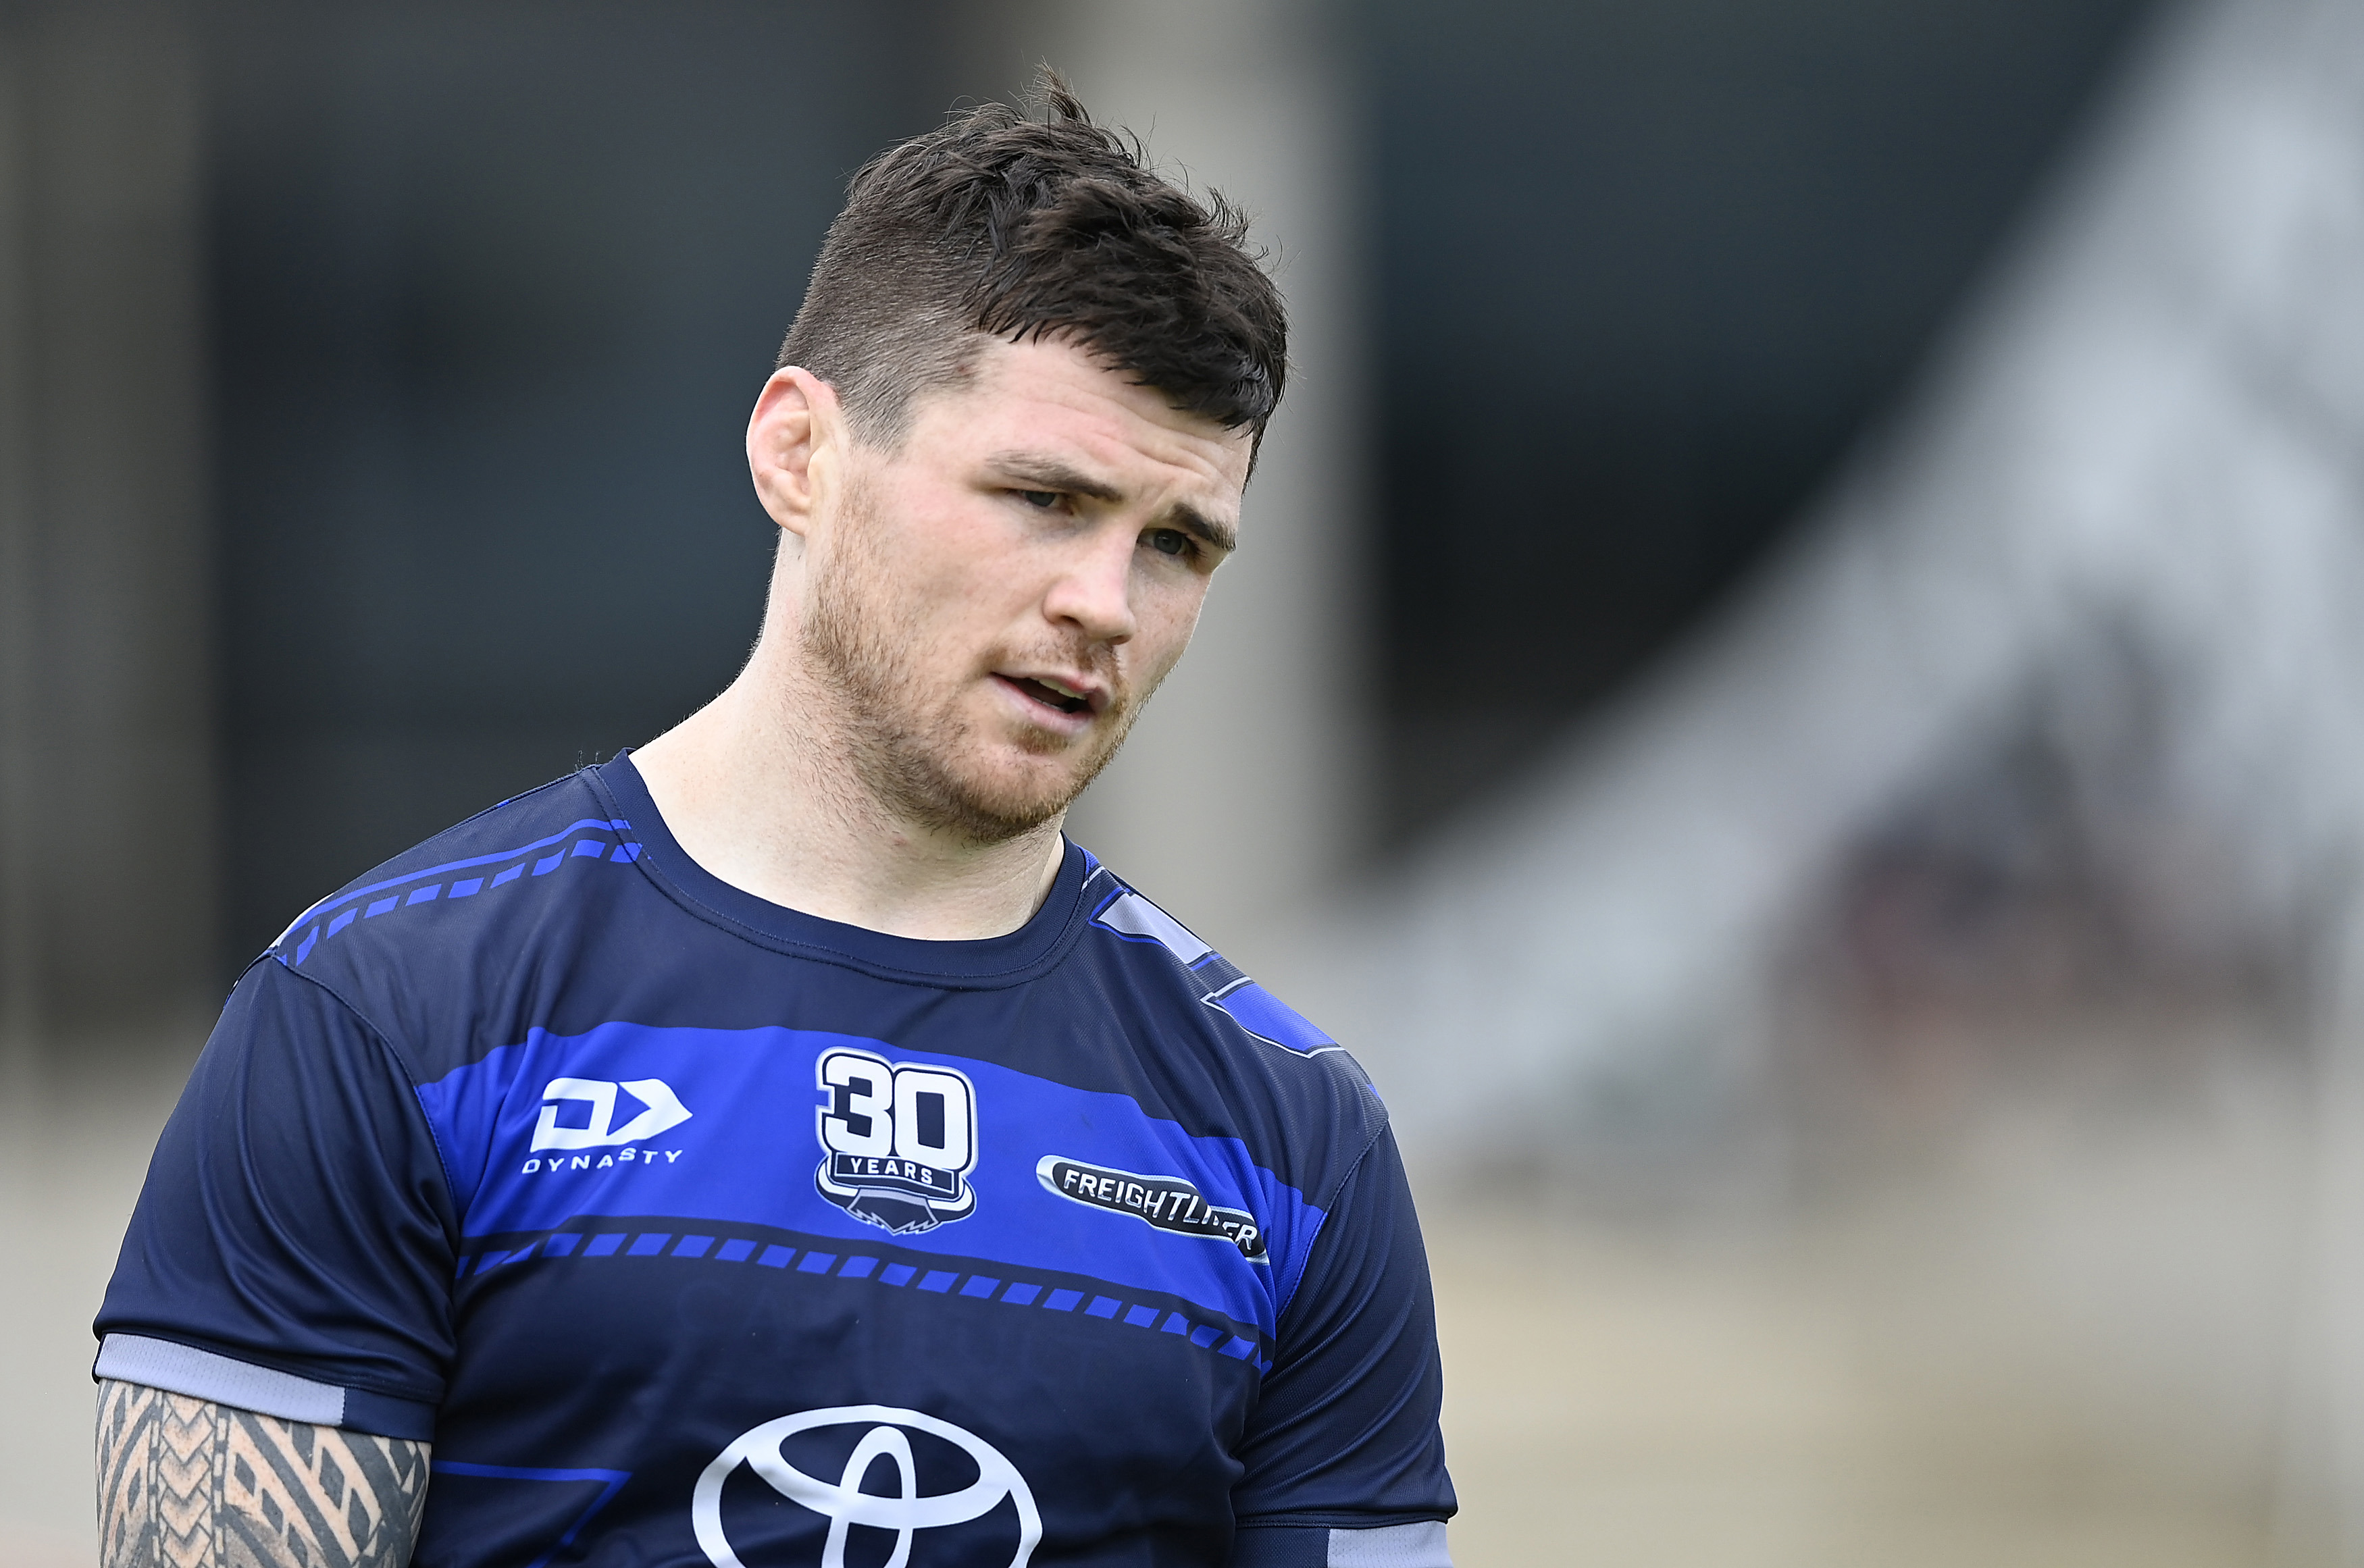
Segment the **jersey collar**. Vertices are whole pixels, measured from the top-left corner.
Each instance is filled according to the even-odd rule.
[[[583,771],[579,776],[610,804],[643,848],[636,862],[659,888],[687,911],[768,948],[841,964],[888,978],[968,988],[988,988],[1022,983],[1048,969],[1072,945],[1085,925],[1084,886],[1092,870],[1089,857],[1069,839],[1052,892],[1026,924],[1005,935],[976,940],[933,940],[898,936],[817,917],[760,897],[716,878],[685,853],[663,819],[627,751]]]

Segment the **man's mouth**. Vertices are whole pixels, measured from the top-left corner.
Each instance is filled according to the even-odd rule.
[[[1072,714],[1086,712],[1091,707],[1091,699],[1087,694],[1071,688],[1052,677],[1020,677],[1002,675],[1001,679],[1029,699],[1062,713]]]

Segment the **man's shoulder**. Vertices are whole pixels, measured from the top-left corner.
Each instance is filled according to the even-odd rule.
[[[1292,1140],[1321,1129],[1322,1140],[1361,1145],[1385,1125],[1386,1112],[1368,1077],[1344,1046],[1112,870],[1094,862],[1085,885],[1087,929],[1078,950],[1087,961],[1122,974],[1125,993],[1141,997],[1169,1029],[1178,1029],[1200,1047],[1193,1089],[1231,1099],[1248,1094],[1282,1122],[1277,1130]]]
[[[585,769],[491,806],[373,868],[299,915],[271,945],[267,956],[333,989],[339,977],[393,964],[407,969],[457,956],[489,932],[521,917],[541,922],[553,906],[578,902],[595,888],[599,868],[629,866],[641,852],[632,828]]]

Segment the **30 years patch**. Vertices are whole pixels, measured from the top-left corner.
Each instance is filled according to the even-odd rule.
[[[977,1155],[976,1090],[967,1076],[949,1068],[909,1062],[892,1063],[872,1052],[841,1048],[822,1053],[816,1066],[818,1084],[825,1097],[817,1113],[818,1135],[825,1155],[815,1175],[820,1195],[860,1218],[896,1234],[917,1234],[974,1214],[977,1198],[967,1179]]]

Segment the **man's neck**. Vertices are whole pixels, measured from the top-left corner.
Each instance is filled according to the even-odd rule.
[[[982,847],[899,820],[864,784],[838,743],[811,720],[820,706],[795,682],[761,670],[759,660],[708,706],[630,756],[673,836],[691,860],[723,882],[765,900],[824,918],[899,936],[927,940],[978,939],[1004,934],[1023,925],[1049,895],[1065,854],[1058,818],[1008,842]]]

